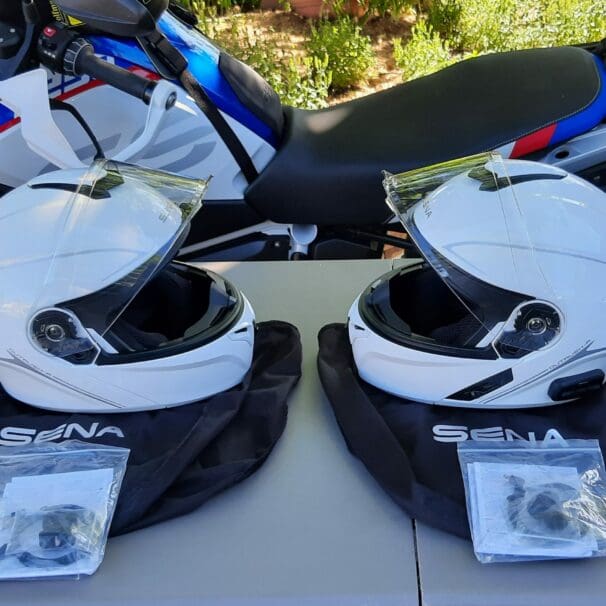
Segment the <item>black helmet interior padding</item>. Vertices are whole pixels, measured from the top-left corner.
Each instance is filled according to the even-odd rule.
[[[468,314],[455,322],[438,328],[432,331],[431,336],[436,342],[451,346],[462,346],[466,347],[475,345],[486,333],[485,329],[481,326],[477,319],[470,314]]]
[[[363,315],[371,327],[391,340],[396,340],[398,331],[403,337],[415,336],[415,338],[433,341],[440,345],[463,347],[473,347],[485,336],[486,331],[481,322],[473,316],[430,266],[424,262],[393,272],[385,279],[370,286],[362,296],[360,302]]]
[[[236,309],[238,301],[237,293],[229,283],[214,274],[193,267],[171,262],[143,288],[105,336],[106,340],[121,353],[150,351],[192,337],[199,336],[215,329]]]

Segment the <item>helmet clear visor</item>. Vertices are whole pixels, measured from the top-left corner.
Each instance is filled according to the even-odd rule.
[[[55,355],[66,357],[82,354],[91,355],[91,336],[96,340],[101,339],[155,274],[176,255],[193,217],[201,207],[208,181],[190,179],[105,160],[96,162],[76,183],[43,185],[57,191],[57,204],[62,205],[56,227],[56,247],[48,266],[48,270],[36,303],[30,330],[37,343],[47,343]],[[66,199],[65,191],[73,192]]]
[[[465,312],[464,321],[469,329],[470,320],[478,326],[466,346],[479,347],[496,346],[497,352],[508,357],[519,355],[541,348],[558,334],[560,326],[559,315],[553,306],[537,300],[553,300],[551,288],[541,269],[527,225],[527,218],[516,194],[515,181],[522,177],[511,179],[506,162],[497,154],[482,154],[396,175],[384,172],[384,187],[387,194],[387,203],[401,222],[423,257],[447,286]]]

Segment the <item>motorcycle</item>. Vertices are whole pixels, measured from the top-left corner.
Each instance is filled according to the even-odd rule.
[[[216,46],[195,27],[195,17],[167,0],[52,0],[52,14],[40,15],[39,0],[23,0],[21,22],[0,21],[0,194],[54,168],[78,167],[101,155],[195,178],[213,176],[203,212],[199,213],[180,255],[187,261],[379,258],[385,245],[413,248],[385,206],[380,171],[400,172],[494,149],[506,158],[524,158],[562,167],[606,189],[606,46],[602,43],[494,54],[467,60],[429,76],[323,110],[308,111],[283,106],[275,92],[251,69]]]

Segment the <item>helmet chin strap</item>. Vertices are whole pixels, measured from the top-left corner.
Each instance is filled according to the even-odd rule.
[[[158,29],[152,33],[138,38],[139,43],[160,74],[165,78],[171,80],[178,79],[184,88],[215,129],[233,157],[249,184],[256,180],[258,172],[248,152],[223,115],[209,97],[207,93],[194,76],[188,69],[188,63],[186,59]]]

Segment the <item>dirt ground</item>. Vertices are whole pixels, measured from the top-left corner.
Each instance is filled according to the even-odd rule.
[[[388,18],[372,18],[362,24],[364,33],[370,36],[377,59],[377,65],[375,73],[368,82],[356,88],[332,96],[329,100],[329,104],[334,104],[369,94],[393,86],[401,81],[401,76],[394,63],[392,38],[408,37],[414,21],[414,14],[395,20]],[[275,40],[277,46],[281,48],[287,53],[297,52],[299,47],[303,53],[303,44],[309,32],[310,24],[308,20],[293,13],[278,10],[274,11],[259,11],[242,13],[229,18],[241,20],[238,29],[244,29],[251,35]],[[220,19],[219,26],[222,30],[224,26]]]
[[[374,92],[388,88],[402,82],[401,74],[395,65],[393,57],[393,48],[392,39],[397,38],[407,38],[414,23],[414,15],[396,20],[387,18],[372,18],[363,27],[364,33],[370,36],[377,59],[377,67],[376,74],[366,84],[359,87],[332,97],[329,101],[332,104],[367,95]]]

